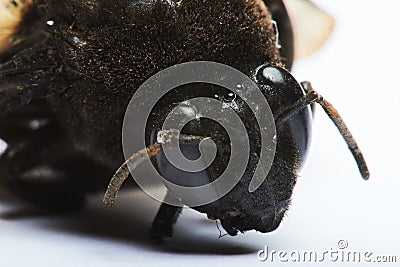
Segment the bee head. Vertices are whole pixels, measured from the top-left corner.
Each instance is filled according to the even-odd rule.
[[[277,228],[289,206],[298,171],[305,161],[309,147],[311,135],[311,108],[307,107],[301,110],[284,123],[276,122],[276,151],[271,168],[258,177],[264,181],[254,192],[249,190],[258,166],[265,164],[260,158],[262,139],[259,126],[254,114],[245,101],[239,96],[234,94],[229,90],[214,85],[198,84],[186,85],[171,92],[164,99],[155,109],[168,107],[167,101],[173,94],[175,101],[177,96],[182,97],[178,111],[182,116],[188,116],[187,123],[181,132],[182,134],[209,137],[215,141],[217,149],[216,155],[211,165],[207,168],[200,166],[201,171],[193,172],[182,170],[171,162],[171,158],[166,157],[164,152],[158,154],[153,161],[161,175],[170,182],[181,186],[192,187],[204,186],[217,180],[229,169],[232,158],[232,153],[236,153],[233,147],[237,142],[244,143],[248,138],[249,156],[242,159],[247,164],[243,173],[234,172],[230,178],[239,182],[228,192],[220,198],[205,205],[191,207],[221,221],[223,226],[229,234],[234,234],[238,231],[256,230],[262,232],[268,232]],[[305,91],[287,70],[275,66],[263,65],[254,69],[251,76],[256,83],[258,88],[270,104],[273,115],[277,115],[283,110],[290,106],[305,95]],[[223,126],[217,122],[221,116],[215,115],[215,120],[200,117],[203,110],[207,113],[203,106],[184,99],[189,96],[183,92],[195,92],[190,95],[190,99],[199,97],[218,98],[219,103],[212,107],[212,114],[222,114],[224,109],[233,109],[245,126],[246,132],[242,139],[233,140],[230,134],[240,130],[239,123],[233,123]],[[183,155],[190,160],[195,160],[201,156],[201,148],[195,143],[187,143],[179,145]],[[156,135],[161,129],[162,122],[166,120],[156,111],[150,121],[154,122],[160,122],[160,124],[152,124],[153,134],[150,143],[155,142]],[[177,192],[177,197],[181,197],[184,204],[189,205],[190,201],[186,202],[184,197]],[[170,109],[177,104],[171,103]],[[245,150],[238,152],[245,154]],[[261,117],[267,119],[267,115]]]

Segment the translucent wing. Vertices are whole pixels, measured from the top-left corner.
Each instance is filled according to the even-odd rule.
[[[295,53],[295,58],[302,58],[308,56],[319,49],[327,40],[334,28],[334,21],[333,17],[308,0],[284,0],[286,6],[291,20],[294,33]]]

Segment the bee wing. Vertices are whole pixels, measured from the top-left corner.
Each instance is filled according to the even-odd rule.
[[[303,58],[310,55],[316,51],[326,42],[333,30],[334,26],[334,20],[332,16],[322,10],[309,0],[283,0],[288,10],[289,16],[291,20],[294,33],[295,53],[295,58]]]

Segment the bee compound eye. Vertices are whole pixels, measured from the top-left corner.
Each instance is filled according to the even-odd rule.
[[[302,86],[297,81],[290,72],[283,68],[277,66],[265,65],[261,65],[254,71],[254,78],[259,86],[262,88],[264,94],[269,98],[269,97],[273,98],[276,103],[274,103],[273,108],[274,115],[290,107],[297,101],[303,97],[306,93]],[[277,130],[278,138],[284,139],[284,138],[292,140],[293,143],[299,156],[298,164],[300,168],[304,163],[309,150],[311,140],[312,124],[311,107],[306,107],[295,114]]]

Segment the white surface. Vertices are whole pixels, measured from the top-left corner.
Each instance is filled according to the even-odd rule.
[[[318,109],[315,124],[312,151],[296,187],[291,208],[278,230],[270,234],[248,233],[234,237],[218,239],[219,233],[214,223],[208,220],[202,215],[186,208],[175,229],[175,237],[162,245],[155,245],[147,240],[146,231],[159,205],[141,194],[123,195],[114,209],[104,210],[99,205],[100,197],[94,198],[91,203],[81,214],[69,216],[48,216],[22,204],[17,205],[2,193],[3,203],[0,207],[0,266],[209,266],[267,266],[268,262],[261,263],[255,254],[266,245],[273,250],[315,250],[319,252],[332,248],[337,249],[338,240],[347,240],[351,250],[369,250],[377,255],[396,255],[398,263],[387,266],[398,266],[400,259],[400,232],[399,227],[400,181],[398,172],[400,144],[399,137],[399,120],[400,92],[398,66],[400,58],[398,34],[400,2],[391,0],[372,1],[360,0],[319,0],[318,2],[336,18],[336,28],[328,44],[314,56],[296,63],[294,73],[299,80],[306,79],[312,81],[315,88],[337,107],[361,146],[371,171],[371,180],[365,183],[359,175],[356,166],[342,139],[322,110]],[[312,266],[316,263],[291,263],[290,266]],[[339,266],[326,260],[322,265]],[[382,266],[371,262],[368,266]]]

